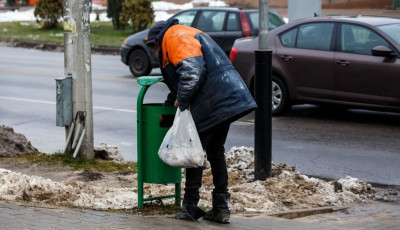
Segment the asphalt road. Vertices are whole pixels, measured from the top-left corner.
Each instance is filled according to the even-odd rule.
[[[342,178],[348,175],[370,182],[400,186],[400,139],[400,114],[356,110],[330,109],[306,105],[294,107],[287,115],[273,118],[272,143],[273,162],[281,162],[296,166],[297,170],[304,174],[330,178]],[[53,153],[64,148],[65,142],[64,128],[55,126],[55,79],[64,77],[64,53],[0,46],[0,123],[14,128],[16,132],[24,134],[41,152]],[[92,65],[94,118],[94,133],[95,145],[102,143],[118,146],[127,161],[136,161],[136,101],[140,87],[125,65],[121,63],[120,56],[92,54]],[[227,151],[234,146],[254,147],[254,115],[250,114],[232,125],[226,146]],[[162,83],[149,88],[144,102],[162,102],[169,91]],[[159,70],[153,70],[152,75],[159,75]]]

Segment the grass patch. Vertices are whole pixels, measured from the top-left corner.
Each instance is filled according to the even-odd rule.
[[[64,31],[61,25],[55,29],[45,29],[41,28],[40,24],[34,21],[25,21],[23,22],[0,22],[0,41],[7,42],[11,41],[14,38],[21,42],[33,42],[47,44],[64,45]],[[136,32],[128,28],[124,30],[115,30],[111,22],[105,22],[95,21],[90,24],[91,36],[91,41],[92,47],[98,47],[119,48],[123,42],[125,38]]]
[[[68,166],[76,170],[92,171],[107,172],[115,172],[113,171],[126,172],[137,171],[137,167],[136,163],[131,162],[123,163],[119,163],[107,160],[98,159],[94,159],[90,160],[79,158],[73,158],[71,155],[59,153],[50,154],[38,153],[31,154],[20,156],[15,157],[12,159],[19,160],[25,160],[32,163],[42,163],[55,166]]]

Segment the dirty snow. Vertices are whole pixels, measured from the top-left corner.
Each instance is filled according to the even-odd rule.
[[[234,147],[226,153],[229,175],[229,188],[231,192],[232,212],[272,212],[304,208],[331,206],[342,206],[357,202],[364,202],[375,195],[371,185],[352,177],[347,177],[336,181],[328,182],[301,174],[295,171],[293,166],[288,166],[284,164],[273,164],[273,177],[263,181],[254,181],[252,171],[254,155],[252,148],[242,147],[238,148]],[[0,168],[0,200],[27,201],[42,204],[70,206],[94,209],[129,209],[137,207],[137,187],[119,188],[91,186],[79,181],[69,181],[57,182],[36,176],[30,176]],[[212,178],[210,169],[205,169],[201,194],[200,206],[211,207]],[[144,189],[145,196],[160,196],[174,193],[174,185],[145,184]],[[173,203],[174,199],[166,199],[163,203]],[[182,185],[184,188],[184,177]]]
[[[28,141],[24,135],[17,133],[13,132],[15,131],[10,127],[4,125],[0,125],[0,157],[11,157],[32,153],[38,152],[37,148],[36,148]]]
[[[22,200],[45,204],[71,206],[95,209],[106,209],[110,208],[117,209],[129,209],[136,206],[136,200],[131,199],[137,197],[136,188],[104,188],[93,186],[87,186],[82,182],[56,182],[36,176],[29,176],[24,174],[18,173],[3,169],[0,169],[0,198],[5,200],[18,201]]]
[[[124,162],[124,159],[122,154],[119,150],[117,146],[113,145],[108,145],[105,143],[100,143],[100,145],[98,146],[94,146],[95,157],[107,160],[115,161],[116,162]]]

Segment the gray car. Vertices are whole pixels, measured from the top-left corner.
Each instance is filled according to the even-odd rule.
[[[272,95],[273,115],[278,115],[284,113],[294,104],[308,103],[315,104],[334,104],[349,107],[365,108],[377,110],[400,111],[400,19],[394,18],[358,16],[350,17],[331,17],[310,18],[294,21],[271,31],[268,36],[268,45],[272,52]],[[258,47],[258,37],[236,40],[231,50],[231,61],[253,93],[255,68],[254,59],[254,52]]]
[[[229,55],[230,50],[234,42],[237,38],[254,36],[258,35],[258,22],[259,14],[258,10],[246,10],[230,7],[201,7],[182,11],[171,17],[178,19],[180,24],[191,26],[199,29],[206,33],[215,40],[220,47]],[[139,76],[148,75],[152,69],[159,66],[159,61],[149,49],[146,45],[144,41],[149,30],[145,30],[134,34],[125,39],[120,49],[121,60],[124,64],[128,65],[131,72],[134,76]],[[271,30],[286,23],[282,19],[276,12],[271,10],[269,14],[269,26]]]

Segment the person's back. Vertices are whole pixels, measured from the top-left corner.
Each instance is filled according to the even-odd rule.
[[[170,82],[177,87],[170,87],[171,91],[178,96],[179,105],[182,110],[190,106],[198,131],[201,132],[223,121],[233,121],[255,109],[256,105],[251,95],[241,77],[234,68],[226,55],[220,47],[215,43],[213,39],[201,31],[194,28],[182,25],[172,25],[164,34],[161,46],[162,56],[162,69],[164,78],[170,78],[165,82]],[[195,90],[196,96],[193,95]]]

